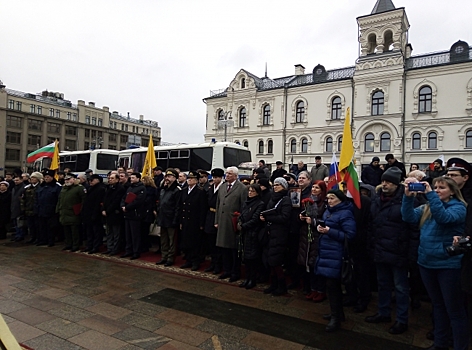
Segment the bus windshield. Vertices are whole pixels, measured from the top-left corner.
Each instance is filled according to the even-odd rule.
[[[99,153],[98,155],[97,153],[97,162],[96,166],[97,170],[108,170],[115,169],[116,167],[117,162],[118,158],[118,155],[108,154]]]
[[[223,162],[225,168],[232,166],[237,166],[242,163],[249,162],[251,161],[251,155],[250,151],[232,148],[225,147],[224,150],[224,158]]]

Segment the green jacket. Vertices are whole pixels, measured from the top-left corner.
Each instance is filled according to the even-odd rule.
[[[38,183],[35,187],[31,184],[27,185],[24,192],[20,202],[21,208],[21,209],[25,214],[27,216],[34,216],[35,214],[35,203],[36,197],[35,193],[38,188],[39,188],[40,183]]]
[[[63,186],[59,196],[58,202],[56,207],[56,211],[59,215],[59,220],[62,225],[76,225],[80,224],[80,213],[86,194],[86,190],[83,186],[78,184],[76,184],[69,186]]]

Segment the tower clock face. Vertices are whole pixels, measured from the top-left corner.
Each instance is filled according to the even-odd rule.
[[[462,46],[457,46],[455,49],[455,53],[458,54],[459,54],[463,53],[464,49],[464,47]]]

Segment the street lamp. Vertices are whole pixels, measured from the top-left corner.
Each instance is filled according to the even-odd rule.
[[[228,126],[232,126],[233,125],[233,121],[231,115],[231,111],[228,111],[224,113],[223,119],[218,120],[218,127],[220,128],[224,128],[224,140],[226,143],[227,139],[227,130]]]

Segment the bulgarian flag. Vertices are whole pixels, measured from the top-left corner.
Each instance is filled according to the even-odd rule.
[[[343,180],[347,189],[347,195],[352,198],[356,206],[360,209],[361,205],[358,176],[353,162],[354,151],[352,138],[351,123],[350,112],[350,108],[348,107],[346,112],[346,116],[344,126],[343,135],[343,139],[340,157],[339,168],[340,173]]]
[[[42,157],[54,158],[53,157],[54,153],[56,144],[56,141],[52,143],[47,145],[27,155],[27,163],[34,163],[34,161]]]

